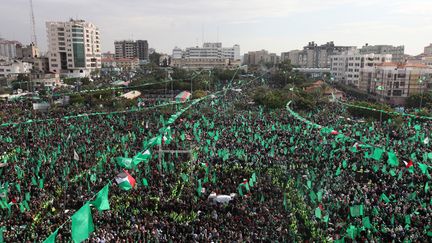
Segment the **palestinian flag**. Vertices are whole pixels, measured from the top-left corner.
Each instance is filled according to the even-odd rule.
[[[129,190],[135,187],[136,182],[134,178],[125,170],[123,170],[125,171],[117,175],[115,179],[120,188],[124,190]]]
[[[412,160],[409,160],[409,162],[403,161],[407,169],[408,167],[408,169],[413,166],[413,164]]]

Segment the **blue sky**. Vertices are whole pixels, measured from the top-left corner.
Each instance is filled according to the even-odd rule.
[[[45,21],[67,21],[70,17],[84,19],[97,25],[102,32],[102,51],[113,51],[113,40],[130,39],[148,39],[150,47],[169,54],[174,46],[185,47],[201,45],[204,31],[204,41],[221,41],[225,47],[240,43],[242,53],[249,51],[264,49],[278,53],[301,48],[311,41],[321,44],[332,40],[337,45],[348,45],[361,46],[366,43],[377,44],[405,45],[406,54],[420,54],[424,47],[432,43],[432,0],[426,0],[269,0],[166,0],[162,1],[132,0],[33,0],[39,45],[42,50],[46,50],[46,40]],[[27,44],[30,40],[31,31],[28,0],[2,0],[0,11],[0,37],[8,39],[15,39]]]

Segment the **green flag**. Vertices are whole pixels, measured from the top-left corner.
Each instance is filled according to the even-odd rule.
[[[383,150],[379,148],[375,148],[372,156],[373,159],[379,161],[381,160],[383,152]]]
[[[320,208],[318,206],[315,210],[315,217],[321,219],[322,217],[322,213]]]
[[[362,216],[364,212],[363,207],[364,209],[363,205],[355,205],[351,207],[350,208],[350,213],[352,217],[357,217]]]
[[[388,152],[388,161],[389,165],[393,166],[395,167],[399,165],[399,163],[397,157],[394,152]]]
[[[108,199],[109,187],[109,183],[103,187],[98,193],[95,200],[90,203],[95,206],[99,211],[109,210],[110,208],[109,200]]]
[[[89,204],[89,202],[88,202],[83,206],[76,212],[72,215],[72,238],[74,242],[78,242],[79,243],[89,238],[90,234],[94,231],[94,226],[91,211]]]
[[[341,167],[338,167],[337,171],[336,171],[335,175],[338,176],[341,174]]]
[[[369,217],[364,217],[363,219],[362,217],[362,222],[364,227],[368,229],[372,228],[371,227],[371,225]]]
[[[142,181],[144,186],[147,187],[148,187],[148,182],[146,178],[143,178]]]
[[[115,159],[118,164],[123,168],[130,169],[132,169],[133,166],[132,161],[133,161],[132,158],[118,157],[115,158]]]
[[[390,201],[390,199],[383,193],[380,198],[380,200],[384,201],[385,203],[389,203]]]
[[[58,231],[60,229],[56,229],[50,236],[43,241],[43,243],[55,243],[56,235],[57,237]]]

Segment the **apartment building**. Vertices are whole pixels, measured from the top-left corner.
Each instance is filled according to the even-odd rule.
[[[362,48],[358,49],[361,54],[391,54],[392,56],[392,62],[402,63],[406,61],[405,60],[404,46],[381,45],[371,45],[365,44]]]
[[[7,40],[0,38],[0,57],[6,57],[12,59],[16,58],[17,56],[17,48],[21,47],[23,45],[19,42],[14,40]]]
[[[412,95],[432,90],[432,84],[431,80],[432,74],[432,68],[422,64],[404,64],[393,62],[385,62],[375,66],[375,67],[362,70],[360,74],[360,89],[376,95],[380,96],[391,104],[399,105],[404,104],[406,98]]]
[[[92,71],[101,68],[101,48],[100,31],[94,24],[81,20],[70,19],[68,22],[46,22],[48,45],[48,55],[50,66],[50,72],[61,74],[61,75],[71,77],[82,77],[89,76]]]
[[[366,69],[375,67],[375,66],[384,62],[391,62],[392,58],[392,54],[361,54],[357,49],[352,49],[350,50],[338,55],[334,55],[330,57],[331,65],[330,69],[332,76],[336,82],[340,82],[348,85],[352,85],[358,88],[360,85],[360,73],[362,69]]]
[[[124,40],[120,41],[116,41],[114,42],[115,50],[115,58],[122,58],[133,59],[137,58],[139,59],[141,63],[147,63],[149,59],[149,49],[147,40]]]

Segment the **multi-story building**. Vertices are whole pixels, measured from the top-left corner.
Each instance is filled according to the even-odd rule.
[[[195,70],[199,69],[210,70],[214,68],[227,69],[233,69],[237,68],[241,65],[241,61],[240,60],[234,61],[229,60],[231,59],[211,58],[181,58],[179,59],[171,59],[171,61],[170,65],[173,67],[186,69],[191,70]]]
[[[48,43],[48,56],[50,64],[50,72],[57,73],[65,76],[76,77],[90,76],[91,71],[101,68],[101,43],[99,30],[94,24],[81,20],[70,19],[68,22],[46,22]]]
[[[114,42],[115,48],[115,58],[127,58],[132,59],[137,58],[142,62],[147,62],[149,58],[149,51],[148,44],[147,40],[139,40],[135,41],[131,40],[123,40],[121,41],[116,41]]]
[[[13,59],[17,57],[17,48],[21,47],[22,45],[20,42],[16,41],[13,40],[13,41],[2,39],[0,37],[0,57],[7,57],[11,59]]]
[[[356,47],[351,46],[335,46],[333,40],[323,45],[318,46],[315,42],[309,42],[308,45],[303,48],[303,50],[295,50],[288,52],[284,52],[281,58],[282,61],[290,60],[291,64],[298,67],[305,68],[329,68],[331,64],[330,56],[339,54],[354,48]]]
[[[359,50],[361,54],[391,54],[392,56],[392,62],[402,63],[405,62],[404,46],[381,45],[371,45],[365,44],[365,46],[364,46],[360,49]]]
[[[422,64],[404,64],[392,62],[386,62],[377,65],[374,67],[362,70],[360,74],[360,89],[381,97],[390,103],[399,105],[400,104],[404,104],[406,98],[411,95],[430,91],[432,87],[431,79],[432,75],[432,68]]]
[[[266,50],[261,50],[259,51],[251,51],[244,55],[243,62],[243,64],[248,65],[258,65],[267,63],[276,64],[280,62],[280,57],[278,56],[274,53],[270,53]]]
[[[117,68],[120,70],[136,70],[139,66],[140,62],[138,58],[103,58],[102,61],[102,68],[109,70],[109,69],[113,69]]]
[[[137,40],[136,42],[137,54],[137,58],[141,61],[148,61],[149,59],[149,48],[147,40]]]
[[[22,45],[17,46],[16,52],[17,54],[16,58],[20,59],[31,58],[38,58],[40,55],[38,47],[33,43],[30,44],[26,46],[20,46]]]
[[[220,68],[227,68],[238,67],[240,64],[240,45],[235,45],[232,47],[222,47],[222,43],[216,42],[218,43],[204,43],[202,47],[190,47],[183,50],[177,47],[173,48],[172,57],[170,60],[170,65],[174,67],[178,67],[188,69],[197,69],[201,68],[205,69]]]
[[[424,53],[423,54],[427,56],[432,56],[432,42],[430,45],[425,47],[424,49]]]
[[[393,59],[391,54],[361,54],[357,49],[352,49],[341,54],[332,56],[330,57],[331,63],[331,74],[335,81],[355,86],[355,87],[359,87],[360,73],[362,69],[372,68],[384,62],[389,62]]]
[[[26,74],[30,73],[32,68],[32,64],[18,60],[17,60],[4,59],[0,60],[0,78],[9,78],[7,79],[15,78],[20,74]]]
[[[232,47],[222,47],[222,43],[216,42],[218,43],[204,43],[202,47],[191,47],[187,48],[181,55],[185,58],[195,58],[224,59],[228,59],[234,61],[240,60],[240,45],[235,45]],[[180,52],[178,46],[172,51],[176,53],[176,58],[179,57]]]
[[[172,58],[174,59],[178,59],[183,58],[184,54],[183,50],[181,48],[175,47],[172,52]]]

